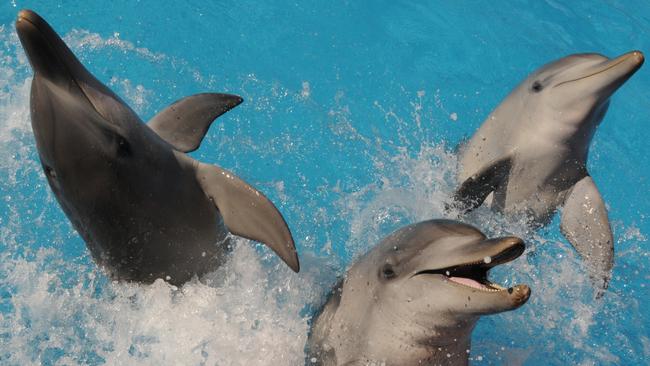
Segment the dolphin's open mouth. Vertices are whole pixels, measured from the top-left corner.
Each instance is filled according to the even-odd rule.
[[[488,274],[490,269],[498,265],[509,262],[519,257],[525,251],[525,246],[522,240],[518,238],[510,237],[511,238],[499,239],[496,240],[507,240],[511,242],[506,248],[495,254],[487,256],[481,259],[467,263],[439,269],[433,269],[419,271],[414,276],[425,274],[435,274],[444,276],[450,282],[462,286],[489,292],[507,291],[512,294],[513,287],[505,288],[488,280]]]

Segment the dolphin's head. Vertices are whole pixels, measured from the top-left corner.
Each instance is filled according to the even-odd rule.
[[[596,53],[575,54],[565,57],[545,65],[528,77],[519,87],[520,92],[528,95],[527,101],[534,101],[523,107],[528,108],[533,104],[542,105],[545,109],[550,107],[557,118],[577,126],[589,121],[592,126],[598,124],[606,111],[609,99],[614,92],[640,68],[644,61],[644,55],[639,51],[633,51],[612,59]]]
[[[94,184],[90,172],[101,173],[111,169],[110,165],[132,154],[130,140],[135,139],[129,125],[140,121],[136,114],[109,89],[88,72],[62,40],[44,19],[31,10],[21,10],[18,15],[16,25],[18,35],[34,72],[30,100],[32,126],[40,158],[52,189],[57,193],[63,183],[67,181],[67,186],[86,184]],[[76,177],[71,172],[77,170],[83,170],[90,173],[83,177],[84,181],[76,182],[70,180]],[[106,180],[100,175],[96,174],[96,180]]]
[[[401,335],[411,334],[418,342],[452,342],[452,339],[466,339],[479,316],[516,309],[525,303],[530,295],[530,289],[525,285],[517,285],[506,288],[488,281],[488,272],[493,267],[514,260],[524,252],[524,244],[521,239],[514,237],[488,239],[474,227],[454,221],[442,220],[430,220],[406,227],[395,232],[386,238],[374,249],[352,267],[343,286],[354,287],[354,292],[369,291],[366,295],[370,299],[365,312],[379,311],[384,322],[398,321]],[[449,339],[431,340],[443,334]]]

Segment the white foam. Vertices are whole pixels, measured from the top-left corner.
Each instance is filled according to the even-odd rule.
[[[307,81],[303,81],[302,84],[302,89],[300,93],[301,98],[305,99],[309,98],[311,94],[311,90],[310,83]]]
[[[10,303],[14,310],[0,319],[0,333],[11,334],[6,344],[12,350],[8,360],[14,363],[33,362],[39,354],[65,353],[68,361],[78,365],[88,358],[95,358],[110,364],[204,364],[235,365],[295,365],[303,362],[303,349],[308,329],[306,317],[300,314],[304,304],[318,300],[309,296],[320,296],[311,287],[311,275],[297,276],[280,264],[270,273],[258,260],[259,256],[248,242],[237,246],[229,263],[204,279],[204,283],[195,280],[178,290],[160,280],[149,286],[115,283],[102,285],[102,278],[84,265],[74,268],[84,277],[69,288],[62,281],[59,266],[65,266],[54,249],[40,250],[33,261],[21,259],[2,264],[13,291]]]
[[[17,34],[9,27],[2,25],[0,29],[0,75],[0,167],[3,176],[1,184],[15,185],[18,179],[17,174],[23,163],[31,153],[31,148],[22,142],[31,138],[31,126],[29,116],[29,93],[31,82],[29,74],[29,66],[23,53],[18,44]],[[27,163],[34,166],[33,161]]]
[[[132,42],[121,39],[119,32],[115,32],[112,36],[106,38],[96,33],[81,29],[74,29],[67,33],[63,38],[67,45],[76,52],[79,53],[90,50],[95,51],[107,48],[113,48],[125,52],[133,53],[147,60],[155,62],[161,62],[166,60],[167,56],[161,53],[155,53],[144,47],[136,47]]]
[[[153,91],[147,89],[141,84],[134,85],[129,79],[121,79],[115,76],[108,82],[108,86],[118,91],[118,94],[124,97],[127,102],[133,109],[137,113],[141,115],[143,114],[150,104],[150,100],[153,94]]]

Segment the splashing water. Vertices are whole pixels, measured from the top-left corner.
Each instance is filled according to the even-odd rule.
[[[178,289],[161,281],[148,286],[110,282],[92,262],[83,243],[63,215],[43,179],[30,128],[29,111],[30,70],[10,24],[0,27],[0,213],[0,364],[87,364],[302,365],[310,318],[325,299],[331,285],[352,261],[395,229],[421,220],[449,216],[444,209],[456,184],[455,139],[434,133],[462,124],[470,112],[456,112],[451,91],[434,85],[411,92],[402,88],[395,93],[409,102],[399,104],[391,97],[354,101],[355,90],[329,88],[316,80],[300,78],[292,85],[248,71],[224,80],[189,60],[141,47],[119,32],[106,36],[80,29],[69,31],[64,39],[92,70],[145,118],[179,96],[204,90],[230,91],[243,95],[247,102],[215,123],[196,156],[198,160],[215,162],[236,172],[269,195],[286,217],[298,243],[303,271],[296,276],[267,250],[238,238],[227,265]],[[490,276],[499,284],[528,283],[534,295],[520,310],[482,318],[475,330],[470,359],[473,364],[639,364],[650,357],[650,341],[645,334],[650,318],[644,304],[649,297],[647,235],[639,217],[614,222],[617,250],[614,277],[604,301],[595,301],[580,259],[559,234],[557,220],[540,232],[530,230],[524,218],[508,218],[481,207],[464,218],[490,236],[515,235],[527,239],[527,253],[510,265],[497,267]]]

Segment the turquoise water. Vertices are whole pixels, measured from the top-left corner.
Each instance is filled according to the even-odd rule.
[[[0,4],[0,365],[142,364],[300,365],[311,316],[331,285],[357,255],[372,247],[381,237],[406,224],[444,215],[443,208],[455,186],[456,158],[453,148],[479,126],[483,119],[526,74],[546,62],[574,52],[599,52],[612,57],[634,49],[650,51],[650,4],[643,1],[572,2],[548,1],[333,2],[193,1],[178,2],[116,1],[106,4],[14,0]],[[226,167],[264,191],[281,209],[296,239],[303,270],[296,276],[266,249],[240,239],[227,266],[178,290],[162,282],[147,286],[111,283],[94,265],[84,245],[59,208],[42,175],[29,125],[28,93],[31,74],[12,25],[19,8],[34,8],[54,26],[90,70],[123,97],[146,120],[173,100],[203,90],[229,92],[244,96],[246,102],[217,121],[194,157]],[[650,357],[650,333],[648,239],[650,228],[649,138],[650,76],[646,65],[614,95],[609,111],[593,140],[588,167],[607,203],[616,241],[616,261],[610,290],[601,301],[595,301],[578,257],[559,233],[557,221],[539,233],[481,207],[466,219],[491,234],[517,234],[530,244],[526,254],[510,265],[498,268],[491,277],[503,283],[528,283],[534,292],[528,304],[516,311],[482,318],[473,334],[472,365],[645,364]]]

